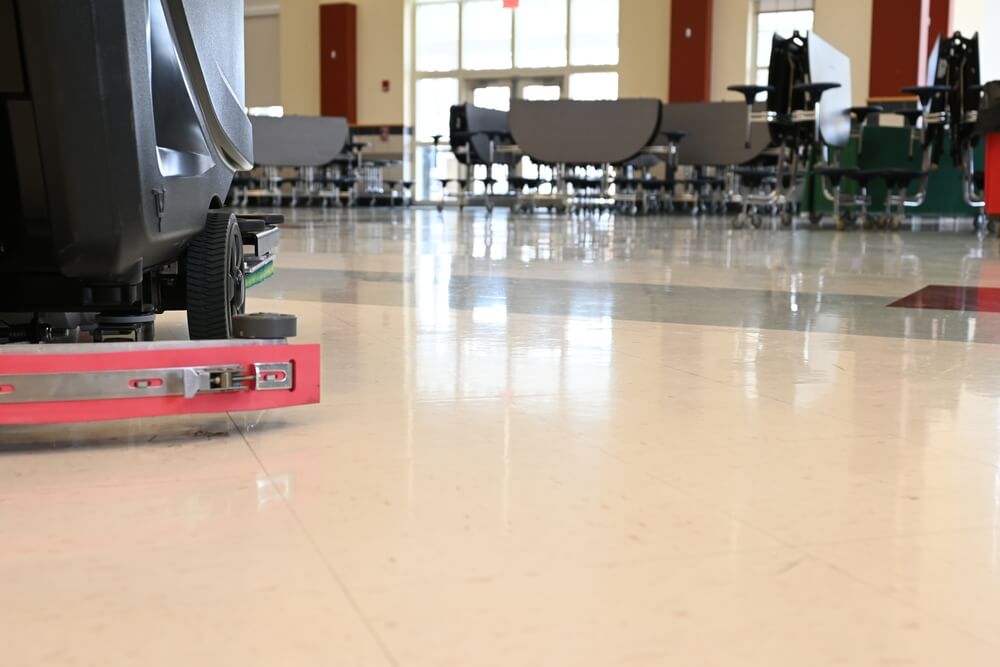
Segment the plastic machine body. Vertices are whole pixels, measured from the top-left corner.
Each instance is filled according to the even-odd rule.
[[[12,26],[11,40],[0,43],[3,77],[0,94],[0,274],[6,288],[0,294],[0,312],[75,311],[131,314],[185,308],[185,295],[171,291],[164,269],[179,259],[188,243],[205,228],[207,209],[221,206],[235,170],[249,168],[252,162],[251,128],[244,111],[242,2],[238,0],[17,0],[0,5],[0,22]]]
[[[285,344],[295,327],[293,317],[241,315],[245,288],[256,270],[270,264],[278,235],[271,216],[245,218],[219,210],[235,172],[252,166],[251,127],[243,109],[243,0],[9,0],[0,3],[0,281],[0,354],[0,425],[51,423],[270,408],[319,401],[319,346]],[[167,309],[187,310],[191,338],[225,338],[241,335],[243,340],[145,342],[146,329],[131,329],[136,341],[76,344],[46,343],[55,331],[42,318],[83,314],[102,316],[120,326],[123,320],[152,324],[152,315]],[[102,329],[93,329],[93,340],[102,340]]]

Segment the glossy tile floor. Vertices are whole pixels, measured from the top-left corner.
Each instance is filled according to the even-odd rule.
[[[278,274],[252,292],[251,309],[295,312],[303,340],[323,343],[323,404],[278,412],[67,427],[0,429],[0,665],[723,665],[997,665],[1000,649],[1000,314],[886,307],[927,284],[1000,287],[1000,243],[948,222],[898,234],[728,229],[721,220],[464,217],[421,211],[295,211],[284,232]],[[158,326],[165,337],[183,336],[183,318],[168,316]]]

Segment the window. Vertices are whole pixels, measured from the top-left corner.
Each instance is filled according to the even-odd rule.
[[[803,35],[812,30],[814,15],[814,0],[758,0],[757,7],[755,39],[756,47],[754,66],[755,82],[764,86],[767,82],[771,45],[774,34],[787,39],[796,31]]]
[[[570,63],[575,66],[590,65],[617,65],[619,60],[619,2],[604,0],[573,0],[571,9],[570,30]]]
[[[418,80],[416,84],[416,137],[418,141],[432,141],[433,135],[449,136],[450,107],[459,103],[459,81],[455,78],[428,78]]]
[[[509,111],[511,92],[510,86],[488,85],[474,89],[472,102],[477,107],[493,109],[504,111]]]
[[[416,9],[415,20],[415,66],[417,71],[428,72],[457,70],[459,65],[458,49],[459,41],[459,6],[457,2],[418,5]]]
[[[618,98],[618,72],[595,72],[587,73],[573,74],[569,76],[569,98],[576,100],[612,100]]]
[[[523,86],[521,92],[521,98],[525,100],[545,101],[558,100],[561,95],[561,87],[557,84],[529,84]]]
[[[414,149],[413,176],[418,201],[440,197],[440,179],[456,178],[464,172],[446,150],[434,151],[432,135],[448,136],[449,106],[468,101],[478,106],[506,110],[512,98],[542,100],[571,99],[615,99],[618,95],[619,29],[619,4],[627,0],[521,0],[517,9],[505,9],[502,0],[414,0],[411,41],[412,104],[414,125]],[[500,169],[493,176],[501,178]]]
[[[523,3],[515,12],[516,47],[515,62],[518,68],[560,67],[566,65],[567,59],[566,31],[567,27],[567,0],[531,0]]]
[[[491,0],[475,0],[464,3],[462,10],[462,69],[475,70],[489,70],[510,69],[512,65],[511,47],[512,39],[511,26],[512,10],[503,8],[502,3]]]

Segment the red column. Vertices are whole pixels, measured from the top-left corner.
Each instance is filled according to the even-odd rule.
[[[950,36],[953,30],[953,15],[954,3],[950,0],[930,0],[930,25],[928,35],[927,53],[929,53],[933,48],[939,35]]]
[[[671,4],[671,30],[669,76],[669,102],[690,102],[707,101],[710,97],[710,87],[712,32],[712,0],[674,0]]]
[[[869,97],[884,97],[901,96],[901,87],[924,84],[928,40],[930,0],[873,0]]]
[[[351,124],[357,122],[357,69],[356,6],[350,3],[320,4],[321,113],[325,116],[345,116]]]

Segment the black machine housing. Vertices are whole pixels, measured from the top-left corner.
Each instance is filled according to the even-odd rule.
[[[95,312],[110,314],[145,314],[187,308],[183,254],[190,243],[205,228],[207,211],[222,206],[235,170],[252,167],[251,127],[244,111],[243,0],[0,0],[0,281],[0,313]]]

